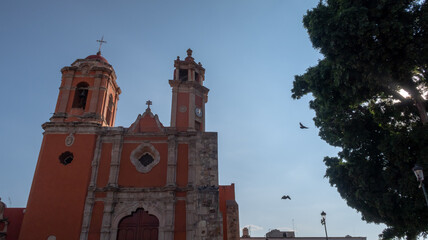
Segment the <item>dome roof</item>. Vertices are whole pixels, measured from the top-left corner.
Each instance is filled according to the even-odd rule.
[[[100,51],[95,55],[91,55],[85,58],[86,59],[93,59],[97,60],[107,63],[109,62],[102,56],[101,57],[101,53]]]

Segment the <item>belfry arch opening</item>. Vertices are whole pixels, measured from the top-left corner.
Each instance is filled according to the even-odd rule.
[[[72,108],[80,108],[85,109],[88,95],[88,92],[89,84],[85,82],[80,82],[76,87],[75,93],[73,101]]]
[[[179,69],[179,80],[182,81],[187,81],[188,79],[188,69]]]
[[[123,218],[119,223],[117,235],[117,240],[137,240],[141,239],[148,240],[158,240],[159,230],[159,221],[157,217],[149,213],[142,208],[138,208],[137,210],[130,215]]]

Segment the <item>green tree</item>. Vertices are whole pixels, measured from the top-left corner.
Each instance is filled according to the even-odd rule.
[[[383,238],[405,237],[412,239],[428,232],[428,210],[421,190],[411,169],[417,163],[428,169],[428,121],[427,116],[428,100],[428,5],[425,1],[397,0],[329,0],[321,2],[304,16],[303,21],[314,47],[325,56],[316,66],[308,68],[304,75],[295,76],[292,98],[297,99],[310,92],[314,98],[309,104],[316,114],[314,121],[319,130],[320,137],[328,143],[341,149],[337,157],[325,157],[324,161],[327,167],[326,176],[350,207],[354,208],[362,214],[362,219],[368,222],[384,223],[389,227],[383,231]],[[404,90],[409,94],[406,98],[399,92]]]

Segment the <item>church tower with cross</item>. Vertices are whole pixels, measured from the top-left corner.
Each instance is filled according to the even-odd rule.
[[[172,98],[171,125],[179,131],[205,131],[205,104],[207,101],[208,93],[209,89],[203,86],[203,82],[205,77],[205,70],[200,62],[197,64],[192,56],[192,49],[187,49],[187,56],[183,62],[178,56],[174,63],[175,70],[174,73],[174,79],[169,81],[173,93]]]
[[[114,124],[117,102],[121,91],[116,82],[116,75],[113,68],[103,56],[99,50],[96,55],[91,55],[83,59],[76,60],[72,65],[61,69],[62,75],[61,85],[55,112],[50,120],[53,122],[81,122],[101,124],[103,126],[113,126]]]
[[[203,86],[205,71],[201,63],[195,63],[190,48],[184,61],[178,57],[174,62],[173,79],[168,81],[172,89],[171,123],[169,127],[162,124],[157,115],[152,112],[150,100],[146,101],[147,107],[129,127],[115,126],[117,104],[121,93],[114,70],[99,50],[97,54],[76,61],[61,70],[62,76],[55,112],[49,121],[42,125],[44,131],[42,144],[20,233],[19,239],[24,240],[42,239],[121,240],[153,239],[172,240],[208,239],[213,240],[239,239],[239,223],[238,206],[235,200],[234,184],[223,186],[219,185],[218,175],[217,132],[205,132],[205,108],[209,89]]]

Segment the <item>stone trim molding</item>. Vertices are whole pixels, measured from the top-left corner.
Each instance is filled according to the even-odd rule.
[[[130,156],[130,159],[132,163],[136,168],[137,171],[142,173],[146,173],[148,172],[155,166],[160,162],[160,155],[153,145],[147,142],[140,144],[137,148],[133,150]],[[153,157],[154,161],[145,167],[139,160],[146,153],[150,154]]]
[[[88,192],[86,197],[83,216],[81,232],[80,236],[80,240],[87,240],[89,231],[90,223],[92,216],[92,212],[95,200],[95,196],[96,180],[98,175],[98,171],[99,163],[101,156],[102,140],[102,136],[97,136],[96,146],[93,159],[91,163],[91,174],[90,183],[88,188]]]
[[[118,186],[119,168],[121,159],[121,155],[123,146],[123,135],[116,135],[114,137],[111,155],[110,171],[109,176],[108,182],[108,186],[112,187],[116,187]]]

